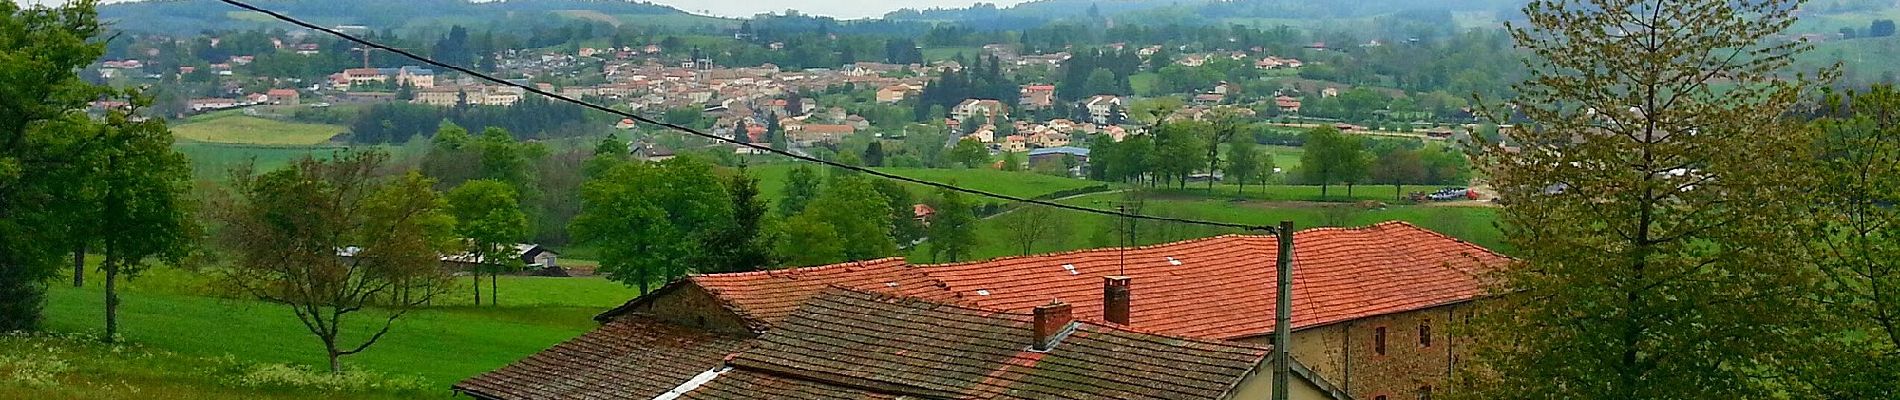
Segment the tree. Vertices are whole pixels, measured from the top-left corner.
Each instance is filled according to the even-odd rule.
[[[1247,182],[1257,176],[1261,167],[1261,158],[1271,160],[1270,156],[1262,157],[1257,148],[1257,144],[1253,135],[1234,135],[1231,139],[1228,148],[1228,155],[1224,171],[1227,176],[1235,180],[1238,184],[1237,194],[1243,194]]]
[[[482,174],[482,155],[478,151],[466,129],[449,121],[441,121],[435,134],[432,138],[430,150],[423,157],[421,169],[425,174],[437,180],[439,188],[446,189],[456,187],[467,181],[480,178]]]
[[[1068,220],[1062,217],[1056,208],[1040,205],[1025,205],[996,217],[997,222],[1012,243],[1020,246],[1022,255],[1032,254],[1038,243],[1055,238],[1057,234],[1068,230]]]
[[[712,262],[702,271],[712,273],[741,272],[755,271],[774,265],[771,246],[773,238],[767,235],[764,224],[769,208],[761,197],[757,179],[748,175],[743,166],[738,172],[725,179],[725,185],[731,201],[732,222],[719,232],[714,242],[722,245],[713,249]]]
[[[908,189],[896,181],[885,179],[872,180],[873,185],[886,201],[887,207],[891,210],[890,219],[892,228],[889,235],[903,247],[908,247],[925,236],[924,227],[917,219],[915,213],[915,206],[918,202]]]
[[[1315,183],[1322,185],[1322,197],[1326,197],[1329,186],[1336,183],[1356,182],[1364,171],[1365,161],[1364,149],[1357,136],[1349,136],[1330,126],[1322,126],[1308,131],[1305,136],[1301,167],[1302,176],[1308,184]]]
[[[1578,2],[1537,0],[1525,8],[1529,23],[1510,30],[1518,46],[1536,57],[1528,80],[1516,85],[1515,112],[1529,122],[1503,134],[1522,151],[1505,151],[1493,143],[1483,161],[1500,196],[1511,205],[1500,210],[1498,224],[1519,255],[1514,264],[1493,272],[1491,293],[1511,293],[1478,311],[1473,340],[1469,397],[1677,399],[1807,397],[1787,392],[1799,377],[1773,373],[1799,357],[1800,329],[1814,313],[1810,295],[1819,291],[1811,268],[1789,250],[1810,239],[1789,223],[1801,220],[1813,188],[1804,170],[1812,143],[1811,131],[1784,120],[1810,81],[1784,72],[1808,45],[1771,39],[1795,21],[1796,1],[1681,0],[1659,7],[1637,0]]]
[[[679,157],[656,164],[642,163],[621,163],[600,176],[587,181],[582,188],[583,212],[573,220],[570,228],[581,242],[594,245],[601,249],[601,271],[610,279],[647,291],[656,279],[670,280],[687,274],[686,266],[709,265],[717,254],[712,250],[732,244],[717,242],[733,221],[733,205],[725,186],[713,175],[711,163],[694,157]]]
[[[974,213],[974,205],[963,197],[963,193],[947,189],[939,189],[935,201],[931,205],[937,212],[927,228],[932,252],[932,260],[953,262],[963,260],[978,244],[979,239],[974,230],[978,221]]]
[[[885,257],[896,253],[897,246],[891,235],[892,225],[890,218],[893,212],[886,197],[880,194],[867,177],[852,175],[834,177],[819,197],[813,200],[801,216],[809,217],[809,222],[828,224],[842,242],[842,261],[864,260]]]
[[[1198,169],[1208,164],[1204,161],[1208,155],[1205,149],[1205,141],[1213,135],[1214,126],[1205,122],[1193,121],[1163,123],[1155,132],[1152,163],[1157,178],[1164,176],[1175,180],[1185,189],[1189,177]]]
[[[481,305],[480,274],[487,271],[491,279],[489,305],[498,305],[498,275],[504,272],[511,272],[523,267],[514,246],[529,235],[528,222],[517,201],[515,190],[508,184],[495,180],[477,180],[467,182],[451,191],[446,196],[450,215],[456,219],[455,233],[466,243],[465,253],[475,266],[471,273],[474,284],[475,305]]]
[[[1868,37],[1888,37],[1895,35],[1895,21],[1886,19],[1875,19],[1870,25],[1868,32]]]
[[[966,168],[984,168],[989,166],[992,161],[988,149],[980,142],[975,139],[965,138],[958,141],[949,154],[949,162],[959,164]]]
[[[868,144],[861,159],[866,166],[875,167],[880,167],[884,166],[885,160],[885,154],[882,143],[883,142],[875,140]]]
[[[1818,195],[1812,246],[1815,263],[1834,289],[1818,293],[1827,311],[1813,314],[1820,319],[1808,331],[1796,333],[1810,338],[1820,353],[1790,373],[1811,377],[1807,381],[1822,398],[1892,398],[1900,394],[1891,382],[1900,381],[1900,296],[1890,290],[1900,286],[1900,226],[1900,213],[1892,206],[1900,203],[1900,131],[1895,128],[1896,111],[1900,111],[1900,94],[1892,86],[1880,85],[1870,91],[1832,100],[1835,117],[1820,120],[1817,168],[1821,183],[1812,191]]]
[[[1003,171],[1018,172],[1023,170],[1027,163],[1022,152],[1005,152],[1002,157]]]
[[[1418,151],[1401,148],[1391,148],[1379,155],[1374,162],[1370,172],[1370,179],[1376,183],[1394,185],[1394,200],[1399,200],[1403,198],[1403,185],[1421,182],[1425,167]]]
[[[341,371],[340,357],[362,352],[389,333],[397,319],[447,290],[451,278],[440,269],[438,256],[456,247],[453,235],[454,220],[445,211],[446,206],[431,187],[434,183],[416,172],[394,179],[376,177],[389,156],[379,152],[339,153],[332,162],[308,158],[260,176],[241,169],[233,185],[236,194],[214,208],[222,225],[219,242],[235,257],[225,269],[225,288],[256,299],[288,306],[308,330],[323,343],[332,373]],[[354,345],[345,342],[344,331],[365,326],[364,322],[345,322],[358,313],[381,314],[376,331]]]
[[[807,165],[801,165],[789,172],[786,185],[783,189],[783,194],[779,200],[778,207],[779,214],[784,217],[794,216],[804,211],[811,202],[817,198],[822,189],[821,180],[816,171]]]
[[[95,123],[80,113],[90,102],[109,96],[111,89],[87,83],[75,73],[101,57],[105,51],[104,41],[96,39],[102,31],[92,1],[79,1],[52,8],[21,9],[18,2],[0,3],[0,60],[0,105],[0,238],[0,293],[0,331],[38,329],[45,298],[45,278],[53,273],[66,246],[48,244],[69,243],[61,227],[71,223],[64,207],[52,207],[67,190],[64,185],[86,181],[91,165],[82,162],[103,138]]]
[[[105,341],[115,341],[118,333],[117,312],[120,302],[117,286],[119,279],[132,279],[149,266],[148,261],[155,258],[176,264],[184,258],[197,229],[190,215],[185,197],[190,189],[190,162],[171,147],[174,138],[161,119],[145,119],[134,121],[131,117],[138,108],[109,111],[101,144],[103,148],[91,160],[97,168],[95,186],[101,194],[92,206],[99,207],[96,236],[105,254],[99,268],[105,273]],[[132,104],[141,105],[149,103],[149,98],[134,94]]]

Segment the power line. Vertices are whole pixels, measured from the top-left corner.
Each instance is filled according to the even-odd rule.
[[[537,87],[511,82],[463,67],[448,64],[401,49],[373,42],[335,30],[317,25],[267,9],[251,5],[240,0],[219,0],[235,7],[264,14],[281,21],[341,38],[371,48],[387,51],[430,65],[458,72],[501,85],[518,88],[531,93],[619,116],[639,122],[769,153],[894,180],[987,197],[1046,206],[1114,217],[1221,227],[1278,233],[1277,227],[1159,216],[1151,216],[1096,209],[985,191],[908,177],[796,154],[791,152],[704,133],[690,127],[664,122],[542,90]]]

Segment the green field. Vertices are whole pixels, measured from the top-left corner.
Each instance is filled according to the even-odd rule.
[[[336,125],[287,122],[243,115],[232,111],[197,116],[171,128],[175,136],[182,140],[213,143],[261,145],[312,145],[324,143],[347,130],[344,126]]]
[[[922,50],[923,57],[926,61],[945,60],[953,60],[958,54],[962,54],[965,59],[969,60],[980,55],[985,54],[981,48],[975,47],[929,47]]]
[[[1836,40],[1817,44],[1813,50],[1797,57],[1795,67],[1797,71],[1811,72],[1840,63],[1844,68],[1844,80],[1851,82],[1871,82],[1900,73],[1900,36],[1875,38],[1864,38],[1848,40]]]
[[[1501,252],[1510,253],[1501,233],[1494,225],[1497,210],[1493,208],[1395,205],[1376,209],[1367,209],[1351,203],[1318,203],[1275,201],[1235,201],[1226,198],[1164,193],[1145,202],[1140,214],[1258,225],[1273,225],[1282,220],[1293,220],[1300,229],[1322,226],[1364,226],[1387,221],[1406,221]],[[1047,223],[1056,224],[1060,233],[1029,248],[1029,254],[1119,246],[1124,243],[1110,230],[1119,222],[1108,216],[1063,210]],[[1250,233],[1235,229],[1157,222],[1141,222],[1136,229],[1136,245],[1146,245],[1228,234]],[[1025,247],[1011,241],[1005,216],[985,220],[979,227],[980,244],[970,259],[1022,255]],[[1063,203],[1098,209],[1113,209],[1125,200],[1124,194],[1106,193],[1072,199]],[[911,260],[919,262],[945,261],[930,259],[927,242],[911,253]],[[1275,188],[1281,191],[1301,191],[1305,189]]]
[[[1027,172],[1012,172],[983,169],[878,168],[876,170],[906,177],[941,183],[952,183],[969,188],[1013,196],[1034,197],[1061,191],[1097,186],[1109,185],[1108,183],[1052,176]],[[775,202],[782,197],[789,172],[798,165],[792,164],[772,164],[750,167],[749,171],[760,180],[760,188],[763,195],[769,202]],[[933,195],[937,189],[915,184],[906,184],[920,200]],[[828,177],[832,172],[828,167],[814,166],[820,177]],[[1002,202],[1002,200],[983,198],[987,202]]]
[[[503,277],[500,285],[502,306],[469,306],[468,288],[440,297],[434,306],[404,316],[388,336],[364,353],[344,358],[347,368],[371,371],[392,377],[420,379],[426,387],[446,395],[446,388],[456,381],[509,363],[594,328],[593,316],[636,296],[636,291],[618,283],[596,278]],[[316,367],[326,363],[319,342],[305,330],[288,308],[279,305],[213,296],[206,286],[209,278],[174,269],[156,269],[151,274],[125,284],[121,314],[123,337],[130,343],[170,352],[185,357],[230,357],[248,362],[277,363]],[[85,289],[56,282],[50,294],[46,325],[52,332],[97,334],[102,326],[103,293],[95,276]],[[363,338],[376,313],[368,312],[355,316],[356,328],[345,337]]]

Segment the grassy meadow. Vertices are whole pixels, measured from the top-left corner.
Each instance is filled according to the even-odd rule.
[[[438,297],[433,306],[405,315],[388,335],[366,352],[344,358],[346,368],[371,373],[395,382],[409,382],[425,391],[391,398],[442,397],[453,382],[507,364],[594,328],[593,316],[637,296],[637,290],[599,278],[501,277],[501,306],[471,306],[471,288],[461,284],[455,292]],[[245,363],[319,369],[327,363],[320,344],[284,306],[219,295],[211,286],[210,275],[160,267],[122,285],[121,335],[128,345],[159,356],[130,356],[99,360],[72,359],[64,362],[83,366],[53,373],[53,380],[84,382],[106,378],[89,372],[89,368],[124,367],[135,371],[129,376],[154,375],[150,381],[130,380],[124,383],[134,390],[183,390],[177,398],[299,398],[294,390],[278,397],[267,388],[245,391],[226,383],[172,385],[171,379],[221,379],[216,373],[197,373],[187,377],[165,377],[169,372],[138,367],[148,358],[186,365],[202,364],[214,366],[238,359]],[[103,292],[95,272],[85,287],[72,288],[67,277],[55,280],[49,295],[46,328],[62,335],[98,335],[103,325]],[[51,345],[34,341],[62,342],[72,353],[92,351],[88,340],[57,340],[41,337],[0,341],[7,353]],[[353,316],[345,338],[361,339],[372,332],[381,312],[367,311]],[[362,390],[338,393],[334,396],[377,398],[388,393]],[[102,392],[75,398],[121,397]],[[13,397],[2,388],[0,398]],[[228,397],[219,393],[235,389]],[[0,373],[8,367],[0,361]]]
[[[339,125],[288,122],[244,115],[234,110],[191,117],[187,122],[170,127],[175,136],[184,141],[231,144],[281,146],[314,145],[328,142],[334,137],[347,131],[346,127]]]
[[[1089,187],[1111,185],[1107,183],[1047,175],[1028,172],[1014,172],[984,169],[877,168],[876,170],[901,176],[933,182],[950,183],[969,188],[1013,196],[1034,197],[1067,190],[1075,190]],[[799,164],[770,164],[749,167],[748,171],[760,180],[760,190],[767,201],[776,203],[782,197],[790,172]],[[936,193],[936,188],[915,184],[905,184],[920,201]],[[832,169],[822,166],[812,166],[822,179],[831,175]],[[984,198],[977,201],[1001,202],[1003,201]]]
[[[1511,251],[1496,226],[1497,210],[1491,207],[1426,205],[1390,205],[1380,208],[1369,208],[1353,203],[1324,203],[1307,201],[1238,199],[1225,196],[1209,196],[1191,188],[1183,192],[1162,192],[1142,203],[1141,214],[1271,226],[1282,220],[1294,220],[1300,229],[1324,226],[1365,226],[1387,221],[1404,221],[1507,254]],[[968,260],[1118,246],[1124,243],[1112,230],[1121,221],[1107,216],[1058,209],[1052,217],[1039,223],[1057,225],[1055,235],[1026,247],[1010,238],[1012,215],[1006,214],[982,221],[978,228],[979,245]],[[1229,234],[1248,234],[1243,230],[1160,222],[1140,222],[1135,230],[1137,246]],[[1102,193],[1065,200],[1065,204],[1108,210],[1127,201],[1124,193]],[[930,243],[926,242],[910,253],[911,260],[917,262],[948,261],[930,259]],[[1318,187],[1274,186],[1269,191],[1294,193],[1311,192],[1316,196]]]

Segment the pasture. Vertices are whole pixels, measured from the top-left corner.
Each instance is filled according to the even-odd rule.
[[[334,137],[345,132],[347,128],[339,125],[287,122],[239,114],[235,110],[197,116],[170,128],[175,136],[184,141],[231,144],[284,146],[295,145],[314,145],[328,142]]]

